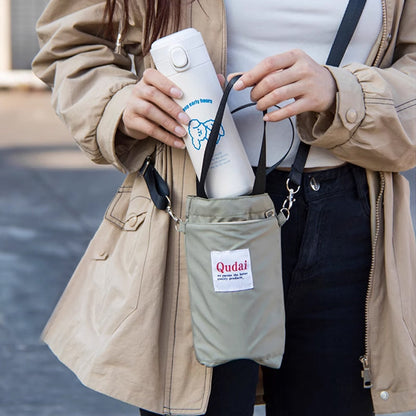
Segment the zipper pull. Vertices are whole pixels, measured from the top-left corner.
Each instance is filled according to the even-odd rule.
[[[360,357],[360,360],[363,366],[363,370],[361,371],[361,375],[363,379],[363,386],[366,390],[372,387],[371,374],[367,356],[365,356],[365,355]]]

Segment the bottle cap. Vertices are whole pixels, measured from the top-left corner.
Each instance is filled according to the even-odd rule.
[[[190,68],[204,63],[210,60],[209,56],[202,37],[198,31],[192,28],[189,28],[164,37],[153,42],[150,52],[157,69],[165,75],[169,77],[179,72],[184,72]]]

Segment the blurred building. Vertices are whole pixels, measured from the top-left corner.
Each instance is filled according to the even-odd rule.
[[[31,65],[31,61],[39,49],[35,29],[36,22],[49,0],[0,0],[0,86],[7,86],[6,83],[32,82],[36,84],[37,81],[30,71]]]

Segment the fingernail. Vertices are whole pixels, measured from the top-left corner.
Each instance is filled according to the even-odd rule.
[[[190,118],[185,112],[181,112],[180,114],[179,112],[178,119],[181,123],[186,125],[189,124],[190,120]]]
[[[174,143],[174,147],[181,149],[185,149],[185,143],[183,141],[179,140],[175,140]]]
[[[244,83],[240,80],[238,80],[234,85],[234,89],[239,90],[239,89],[243,89],[244,87]]]
[[[176,126],[174,130],[175,130],[176,135],[178,135],[180,137],[184,137],[187,133],[184,128],[180,126]]]
[[[267,122],[268,121],[270,121],[270,117],[267,115],[266,114],[263,118],[263,120]]]
[[[170,90],[171,96],[174,98],[178,98],[178,99],[182,98],[183,94],[183,93],[179,88],[173,87]]]

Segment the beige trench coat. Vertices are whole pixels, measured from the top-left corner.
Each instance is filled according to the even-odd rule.
[[[114,397],[157,413],[176,414],[201,414],[205,412],[210,392],[211,370],[197,363],[193,350],[187,279],[182,236],[175,230],[166,213],[154,208],[141,177],[135,174],[146,156],[156,151],[156,166],[169,183],[174,208],[179,215],[184,215],[184,196],[195,193],[194,172],[185,151],[163,147],[150,138],[139,142],[117,133],[117,126],[127,99],[138,78],[131,69],[130,56],[134,55],[134,64],[139,77],[144,68],[151,66],[150,57],[141,57],[142,28],[145,0],[137,0],[134,5],[121,53],[114,52],[115,44],[99,37],[104,1],[78,0],[74,2],[51,0],[38,24],[38,32],[42,48],[33,65],[35,73],[53,88],[53,105],[87,156],[97,163],[110,163],[129,175],[107,210],[104,220],[64,293],[44,331],[43,338],[53,351],[87,386]],[[367,168],[372,206],[373,257],[367,301],[367,338],[363,349],[372,379],[372,395],[376,414],[416,415],[416,246],[409,213],[409,191],[407,181],[398,172],[416,166],[416,0],[381,0],[383,4],[383,28],[367,62],[379,68],[354,63],[342,69],[330,68],[338,85],[336,114],[304,114],[298,117],[298,128],[303,140],[331,150],[340,158]],[[226,31],[224,8],[222,0],[201,0],[187,7],[182,17],[181,27],[194,27],[202,32],[217,71],[225,73]]]

